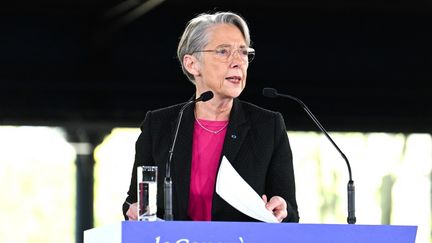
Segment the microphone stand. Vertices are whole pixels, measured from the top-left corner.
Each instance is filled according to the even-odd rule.
[[[287,98],[295,101],[300,104],[300,105],[319,128],[338,151],[345,161],[348,169],[349,176],[349,180],[347,185],[348,215],[347,220],[348,224],[355,224],[356,220],[355,213],[355,189],[354,182],[352,179],[352,175],[350,163],[345,155],[336,144],[318,120],[304,103],[299,99],[293,96],[278,93],[275,89],[271,88],[263,88],[263,95],[270,98],[281,97]]]
[[[176,130],[174,137],[173,142],[169,151],[169,158],[166,164],[166,176],[164,179],[164,206],[165,204],[164,211],[165,209],[164,216],[164,220],[168,221],[172,221],[173,219],[172,206],[172,182],[170,170],[170,167],[175,146],[179,129],[184,110],[190,105],[196,101],[194,100],[187,102],[181,109],[178,115],[177,122]]]
[[[213,98],[213,94],[210,90],[206,92],[202,93],[200,97],[196,99],[187,102],[181,109],[178,115],[176,128],[173,140],[171,147],[169,151],[169,158],[166,164],[166,175],[164,179],[164,220],[168,221],[172,221],[174,218],[172,208],[172,181],[170,169],[171,164],[175,146],[180,126],[184,110],[190,105],[200,101],[204,102],[209,100]]]

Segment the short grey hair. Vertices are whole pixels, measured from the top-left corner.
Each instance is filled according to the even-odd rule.
[[[208,33],[208,29],[213,26],[219,24],[231,24],[237,27],[241,32],[246,42],[247,47],[251,45],[249,29],[247,24],[243,17],[238,14],[231,12],[217,12],[212,14],[206,13],[199,14],[199,15],[189,21],[180,39],[179,44],[177,50],[177,56],[180,62],[183,72],[188,78],[191,82],[195,84],[194,76],[187,71],[184,66],[183,59],[184,55],[191,54],[202,49],[208,44],[209,38]]]

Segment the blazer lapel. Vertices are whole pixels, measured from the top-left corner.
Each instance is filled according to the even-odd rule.
[[[226,156],[227,158],[235,168],[237,163],[240,163],[237,158],[238,153],[242,145],[245,141],[248,133],[250,129],[250,124],[240,102],[235,98],[234,101],[230,116],[229,124],[226,135],[221,156]],[[226,202],[214,191],[214,194],[212,204],[212,216],[220,214],[224,212],[228,207]]]
[[[222,157],[224,154],[231,163],[235,164],[236,158],[241,146],[245,140],[245,139],[250,128],[250,124],[247,120],[246,115],[243,109],[241,104],[238,99],[234,99],[233,107],[231,111],[229,124],[225,138],[222,154]]]

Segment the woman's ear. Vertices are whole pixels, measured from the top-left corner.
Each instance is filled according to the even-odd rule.
[[[200,66],[198,61],[196,57],[192,55],[188,55],[188,54],[183,57],[183,64],[185,68],[188,72],[194,76],[200,76]]]

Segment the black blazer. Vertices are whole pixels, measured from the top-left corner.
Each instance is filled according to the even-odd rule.
[[[295,184],[291,150],[283,118],[280,113],[267,110],[246,102],[234,99],[221,156],[225,155],[237,171],[244,179],[259,195],[266,194],[269,199],[275,195],[282,196],[288,203],[288,216],[284,222],[299,222],[295,191]],[[135,161],[131,177],[131,181],[126,201],[132,203],[137,201],[136,168],[141,165],[158,165],[158,217],[163,218],[164,208],[163,182],[165,175],[165,169],[173,137],[177,116],[184,103],[148,112],[141,126],[142,131],[136,142],[136,150]],[[175,220],[190,220],[187,214],[191,168],[192,148],[192,138],[194,126],[194,106],[190,105],[184,112],[173,156],[171,168],[171,175],[173,182],[173,212]],[[257,221],[240,212],[227,203],[214,191],[212,206],[212,221]],[[125,214],[129,206],[125,202],[123,206],[123,212],[126,220],[127,218]]]

